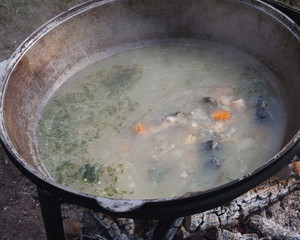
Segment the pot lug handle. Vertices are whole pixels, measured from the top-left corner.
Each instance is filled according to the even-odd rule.
[[[106,210],[111,211],[109,212],[120,213],[129,212],[137,209],[142,207],[145,203],[145,201],[143,200],[133,200],[113,199],[103,198],[101,197],[97,197],[96,200],[99,205]]]
[[[5,75],[7,68],[9,60],[10,59],[6,59],[0,62],[0,83],[1,83]]]

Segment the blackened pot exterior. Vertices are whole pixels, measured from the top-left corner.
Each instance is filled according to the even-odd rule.
[[[139,0],[107,0],[105,1],[90,1],[61,14],[40,28],[33,34],[18,48],[9,61],[6,73],[1,82],[0,122],[1,139],[9,155],[17,167],[30,179],[41,188],[58,197],[62,201],[76,204],[109,214],[125,217],[151,219],[167,218],[188,215],[218,206],[235,198],[273,175],[291,160],[295,154],[299,153],[300,145],[299,121],[300,117],[300,27],[287,17],[262,1],[246,0],[153,0],[149,1]],[[262,69],[266,69],[274,77],[286,106],[288,120],[283,149],[259,169],[239,179],[214,189],[169,199],[137,200],[110,199],[84,194],[62,186],[52,181],[44,170],[37,153],[35,136],[37,121],[42,108],[53,93],[70,75],[98,59],[100,53],[105,55],[111,49],[156,41],[175,42],[183,39],[186,41],[222,45],[243,53],[257,61]]]

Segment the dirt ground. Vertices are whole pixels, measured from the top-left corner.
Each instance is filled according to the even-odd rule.
[[[20,173],[7,157],[2,147],[0,147],[0,238],[2,240],[41,240],[46,239],[43,223],[40,211],[36,187]],[[49,1],[45,0],[0,0],[0,62],[9,57],[19,44],[37,28],[50,19],[65,10],[84,1],[80,0],[53,0]]]
[[[46,239],[43,223],[40,211],[38,198],[35,186],[21,174],[7,157],[2,147],[0,147],[0,240],[41,240]],[[21,42],[32,32],[46,21],[66,9],[84,1],[77,0],[0,0],[0,61],[7,59]],[[81,220],[84,219],[84,232],[91,234],[96,233],[105,235],[103,228],[92,225],[93,221],[93,217],[89,211],[81,209],[75,206],[63,206],[63,217],[66,219],[75,216]],[[299,191],[296,191],[288,198],[280,203],[276,210],[276,214],[279,218],[287,216],[283,221],[287,221],[289,215],[283,208],[287,209],[286,204],[294,205],[292,218],[300,219],[299,206]],[[284,1],[300,8],[300,1]],[[295,228],[300,230],[299,221],[297,221]]]

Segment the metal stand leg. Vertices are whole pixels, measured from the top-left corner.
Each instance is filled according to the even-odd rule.
[[[152,238],[152,240],[169,240],[173,239],[174,235],[175,235],[177,227],[181,225],[182,224],[183,218],[174,219],[172,218],[172,219],[159,220],[158,224],[154,230]]]
[[[47,240],[64,240],[64,233],[62,217],[61,212],[61,204],[60,199],[59,199],[53,195],[42,189],[38,187],[37,188],[40,205],[43,219],[47,238]]]

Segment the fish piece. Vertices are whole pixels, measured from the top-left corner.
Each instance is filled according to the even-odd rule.
[[[202,100],[203,102],[211,106],[212,107],[216,108],[218,107],[218,103],[213,97],[207,96],[209,97],[203,97]]]
[[[226,106],[230,106],[230,105],[233,100],[233,96],[231,95],[229,96],[220,96],[220,100],[218,101],[220,101],[220,105]]]
[[[255,115],[258,122],[268,121],[271,117],[271,116],[268,110],[268,104],[265,103],[264,97],[265,96],[261,95],[257,97],[255,107],[256,105]]]
[[[245,101],[242,99],[240,99],[238,100],[233,101],[230,103],[231,107],[232,107],[236,109],[240,109],[244,107],[245,107]]]
[[[267,106],[265,103],[264,96],[263,95],[259,95],[256,99],[256,103],[255,106],[258,107],[263,107]]]
[[[221,144],[215,140],[210,140],[202,144],[202,150],[209,152],[215,152],[221,150],[222,146],[222,144]]]
[[[217,159],[213,157],[209,159],[204,163],[204,167],[208,169],[218,169],[222,166],[221,162]]]
[[[170,114],[167,115],[162,118],[161,122],[164,123],[164,122],[169,123],[174,123],[180,119],[184,116],[184,113],[179,111],[179,112],[174,113]]]
[[[269,120],[270,117],[268,111],[266,109],[260,108],[262,109],[256,109],[255,113],[256,119],[259,122],[265,121]]]
[[[161,124],[154,126],[151,127],[147,129],[147,133],[154,133],[154,134],[159,132],[163,130],[165,130],[172,126],[174,126],[175,123],[177,123],[181,124],[186,122],[184,116],[185,118],[185,114],[182,112],[179,111],[165,116],[161,119]]]

